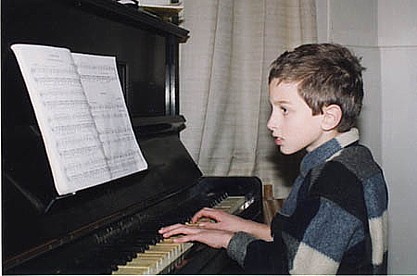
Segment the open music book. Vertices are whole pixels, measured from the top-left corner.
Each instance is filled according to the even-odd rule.
[[[53,176],[56,189],[59,195],[68,194],[134,173],[147,169],[147,163],[143,156],[135,137],[131,124],[118,76],[115,57],[72,53],[69,49],[49,46],[22,44],[16,44],[11,47],[17,58],[35,113],[36,117],[43,139]]]

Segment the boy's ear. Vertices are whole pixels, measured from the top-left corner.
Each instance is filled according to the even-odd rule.
[[[325,130],[331,130],[336,128],[339,124],[341,120],[342,116],[342,111],[339,105],[333,104],[331,104],[331,105],[323,107],[323,113],[322,128]]]

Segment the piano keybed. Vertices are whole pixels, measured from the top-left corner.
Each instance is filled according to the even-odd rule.
[[[168,273],[174,270],[177,265],[181,263],[185,254],[192,248],[193,243],[175,243],[170,239],[163,239],[153,245],[149,245],[149,248],[143,252],[139,252],[133,256],[131,260],[122,265],[118,265],[116,270],[111,273],[117,276],[121,274],[126,275],[164,274]],[[229,213],[236,214],[245,209],[252,203],[246,200],[244,196],[227,196],[219,202],[214,205],[213,208],[222,210]]]

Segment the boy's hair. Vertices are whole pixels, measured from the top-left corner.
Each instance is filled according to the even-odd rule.
[[[338,132],[344,132],[353,127],[362,107],[363,91],[363,87],[362,72],[365,68],[361,66],[360,60],[346,48],[337,44],[323,43],[325,44],[307,44],[299,46],[292,51],[287,51],[281,55],[271,64],[271,68],[269,76],[269,85],[273,79],[277,79],[281,82],[298,82],[298,92],[312,110],[313,115],[321,114],[323,107],[335,104],[341,108],[342,112],[342,118],[337,128]]]

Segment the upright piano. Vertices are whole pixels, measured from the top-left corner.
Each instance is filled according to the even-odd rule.
[[[261,183],[257,177],[228,177],[204,176],[181,142],[180,133],[185,127],[185,119],[179,112],[178,56],[180,44],[187,41],[189,32],[175,24],[165,21],[154,15],[111,0],[2,0],[2,80],[1,84],[2,128],[2,274],[110,274],[120,272],[122,267],[141,259],[153,248],[165,248],[157,230],[162,226],[189,220],[193,213],[205,206],[217,207],[230,198],[238,200],[239,204],[231,211],[240,216],[256,220],[262,220]],[[9,47],[15,43],[29,43],[69,48],[74,52],[115,56],[122,88],[135,135],[148,165],[148,169],[122,178],[79,191],[74,194],[59,196],[56,191],[42,138],[26,88],[15,57]],[[143,270],[143,273],[206,274],[230,273],[235,264],[228,258],[224,250],[212,249],[200,244],[188,244],[185,250],[168,254],[171,259],[165,260],[158,270]]]

